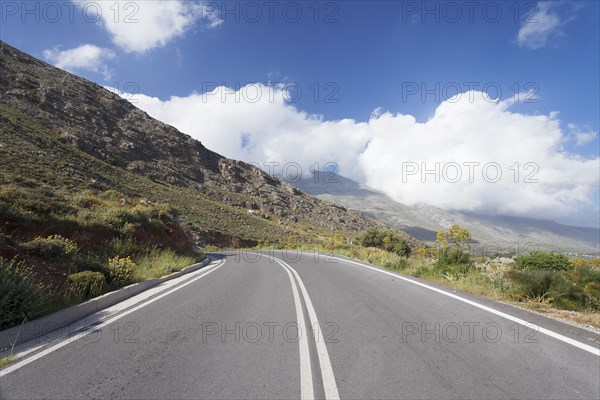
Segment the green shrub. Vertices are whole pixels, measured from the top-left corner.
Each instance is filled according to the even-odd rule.
[[[77,253],[78,249],[77,245],[71,240],[58,235],[52,235],[45,238],[39,236],[33,239],[32,241],[25,243],[21,246],[27,253],[44,257],[57,257],[64,256],[69,257],[73,256]]]
[[[0,204],[5,203],[11,210],[8,214],[19,216],[31,221],[52,219],[53,216],[62,216],[71,213],[73,210],[67,202],[56,196],[55,190],[49,186],[43,186],[35,188],[30,188],[22,184],[15,184],[3,185],[0,189]]]
[[[17,242],[9,235],[0,232],[0,243],[3,243],[9,246],[15,247],[17,246]]]
[[[452,248],[447,251],[440,252],[438,260],[438,265],[466,264],[470,264],[471,262],[469,253],[464,252],[458,248]]]
[[[107,288],[107,283],[104,275],[100,272],[82,271],[68,276],[68,286],[70,295],[77,299],[84,300],[99,296],[105,292]]]
[[[109,259],[108,263],[108,267],[110,278],[110,283],[112,287],[121,287],[129,284],[132,282],[134,270],[136,266],[135,262],[129,257],[115,257]]]
[[[516,270],[509,272],[509,276],[517,285],[520,292],[516,293],[526,298],[537,300],[546,300],[554,304],[556,308],[579,311],[600,311],[600,271],[595,271],[588,267],[581,267],[565,272],[549,270]]]
[[[120,206],[103,209],[100,213],[98,217],[101,223],[109,227],[126,235],[132,233],[136,230],[133,225],[137,223],[146,225],[150,224],[149,228],[156,233],[160,233],[164,231],[165,227],[160,218],[168,213],[166,209],[142,205],[137,205],[133,207]]]
[[[63,254],[63,248],[58,244],[47,240],[43,238],[37,238],[29,242],[22,244],[21,247],[27,253],[43,257],[52,258],[60,256]]]
[[[117,201],[121,198],[122,198],[126,197],[121,193],[113,189],[109,189],[105,191],[101,193],[100,193],[98,197],[109,200],[113,201]]]
[[[514,268],[520,270],[540,270],[563,271],[571,268],[571,263],[568,257],[564,254],[535,251],[528,254],[516,256],[515,259]]]
[[[96,196],[88,192],[84,192],[75,195],[73,199],[72,204],[78,207],[85,209],[93,209],[102,206],[102,201]]]
[[[600,270],[595,269],[591,267],[587,267],[578,267],[569,271],[565,272],[565,277],[569,280],[576,284],[580,285],[584,285],[591,282],[600,283]]]
[[[120,236],[128,238],[132,236],[135,232],[136,231],[136,227],[133,223],[129,222],[126,222],[119,230],[119,231],[121,235]]]
[[[590,282],[586,283],[583,289],[586,296],[586,308],[596,311],[600,311],[600,282],[596,281],[597,282]]]
[[[0,258],[0,330],[5,329],[20,324],[25,320],[33,318],[44,312],[45,303],[44,288],[36,281],[30,268],[26,267],[23,262],[18,262],[14,259],[10,261]]]
[[[521,271],[519,270],[509,271],[508,275],[518,286],[521,296],[531,299],[547,299],[550,297],[552,289],[562,285],[564,279],[558,272],[546,270],[529,270]]]
[[[373,228],[368,228],[359,238],[361,244],[366,247],[374,247],[388,251],[403,256],[409,256],[411,252],[409,241],[403,233],[391,229]]]
[[[126,223],[141,222],[136,220],[135,216],[126,209],[122,208],[110,208],[103,211],[100,216],[102,223],[106,225],[115,230],[121,230]]]
[[[587,296],[582,286],[574,285],[565,280],[557,282],[557,284],[552,289],[550,293],[555,308],[578,311],[585,311],[588,307]]]
[[[439,252],[439,256],[434,269],[442,275],[450,277],[459,277],[465,275],[474,268],[474,266],[470,259],[469,254],[456,247],[453,247]]]
[[[84,208],[80,208],[77,212],[76,216],[80,223],[85,224],[90,224],[90,225],[96,222],[96,217],[97,215],[95,210]]]
[[[408,265],[408,261],[406,257],[401,257],[394,253],[391,253],[387,256],[381,257],[380,263],[384,268],[396,271],[405,269]]]
[[[193,259],[196,264],[205,260],[207,256],[206,255],[202,250],[198,250],[194,256]]]
[[[166,227],[163,222],[159,219],[150,219],[147,224],[147,229],[148,227],[149,231],[155,234],[161,234],[166,231]]]
[[[76,258],[75,263],[78,272],[90,271],[93,272],[98,272],[104,275],[107,280],[110,279],[110,275],[107,266],[93,260],[84,258]]]
[[[21,222],[26,222],[34,218],[27,215],[27,214],[15,209],[12,204],[8,204],[0,197],[0,218],[2,218],[10,221]]]
[[[108,248],[108,257],[126,257],[134,254],[138,252],[138,248],[136,244],[133,240],[126,238],[114,238],[111,242]]]
[[[600,270],[590,267],[578,267],[565,273],[565,278],[571,283],[570,288],[580,288],[583,296],[580,300],[579,306],[585,306],[585,308],[595,311],[600,311]]]

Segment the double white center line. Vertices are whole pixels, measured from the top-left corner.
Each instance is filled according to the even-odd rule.
[[[315,342],[320,369],[326,400],[335,400],[339,399],[339,395],[331,363],[325,343],[320,339],[324,337],[319,324],[316,313],[304,284],[297,272],[282,260],[275,258],[273,259],[284,268],[288,274],[292,288],[299,329],[308,329],[300,296],[297,289],[296,281],[302,294],[310,322],[310,326],[319,332],[314,332]],[[300,334],[299,342],[300,358],[301,382],[301,399],[315,399],[314,391],[312,371],[309,348],[308,338],[306,334]]]

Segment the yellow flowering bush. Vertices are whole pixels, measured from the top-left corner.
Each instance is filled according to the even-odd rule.
[[[51,241],[60,245],[64,250],[64,254],[67,255],[72,255],[76,253],[77,253],[78,249],[77,244],[71,240],[67,238],[65,238],[60,235],[51,235],[46,238],[46,240]]]
[[[584,267],[588,265],[588,263],[585,259],[579,258],[574,258],[572,259],[571,260],[571,265],[574,267]]]
[[[133,272],[136,266],[135,262],[129,257],[113,257],[108,260],[108,267],[109,273],[111,280],[111,285],[114,287],[119,287],[124,286],[132,282]]]

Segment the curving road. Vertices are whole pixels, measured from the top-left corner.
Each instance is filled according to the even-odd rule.
[[[461,293],[374,268],[358,261],[292,251],[257,254],[252,252],[234,253],[217,258],[206,268],[174,280],[42,338],[16,347],[20,359],[0,371],[0,399],[77,399],[100,398],[153,399],[296,399],[300,398],[355,399],[482,399],[486,398],[553,399],[600,399],[600,347],[598,335],[496,302]]]

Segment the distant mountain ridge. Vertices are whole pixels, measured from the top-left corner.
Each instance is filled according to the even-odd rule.
[[[508,216],[488,216],[456,211],[446,211],[439,208],[423,204],[410,206],[395,201],[384,193],[339,175],[332,176],[329,172],[316,172],[311,176],[294,183],[300,189],[307,193],[361,212],[388,225],[406,232],[420,240],[431,242],[435,240],[437,231],[456,223],[469,229],[474,239],[479,242],[478,247],[487,246],[487,249],[493,252],[496,245],[506,253],[526,248],[531,251],[536,246],[541,249],[590,254],[598,254],[600,250],[600,229],[568,226],[556,222]]]

